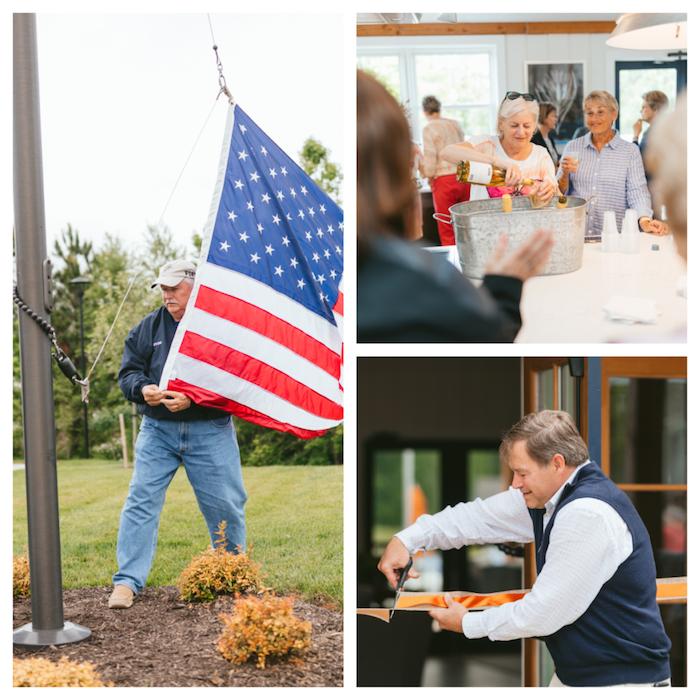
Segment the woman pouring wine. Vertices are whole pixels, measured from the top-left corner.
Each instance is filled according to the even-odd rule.
[[[508,92],[499,109],[496,135],[475,136],[462,143],[448,146],[439,154],[442,159],[455,164],[465,161],[470,162],[470,182],[488,185],[492,178],[485,176],[475,164],[483,164],[505,170],[503,182],[486,187],[472,186],[470,200],[501,197],[505,194],[516,196],[538,195],[544,205],[548,204],[554,195],[558,194],[553,163],[546,149],[530,142],[537,127],[539,114],[539,107],[534,95]]]

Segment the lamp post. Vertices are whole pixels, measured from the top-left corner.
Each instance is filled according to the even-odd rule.
[[[91,283],[88,280],[80,276],[70,280],[70,284],[75,287],[79,302],[80,335],[81,349],[81,375],[84,380],[86,374],[86,368],[84,346],[83,306],[83,298],[87,285]],[[87,403],[83,401],[84,425],[85,459],[89,459],[89,441],[88,426]]]

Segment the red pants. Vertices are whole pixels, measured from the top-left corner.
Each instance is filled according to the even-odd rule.
[[[459,182],[454,175],[446,175],[435,179],[432,184],[432,191],[434,207],[435,212],[444,214],[449,216],[449,208],[455,204],[469,200],[471,184]],[[437,221],[439,237],[443,246],[455,244],[455,240],[453,227],[449,224]]]

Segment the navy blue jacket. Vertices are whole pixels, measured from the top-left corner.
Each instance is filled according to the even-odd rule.
[[[137,403],[139,412],[149,417],[159,420],[181,421],[206,420],[229,416],[225,412],[211,408],[200,407],[193,403],[187,409],[172,413],[164,405],[150,406],[146,403],[141,390],[146,385],[159,384],[164,365],[177,327],[176,323],[164,305],[147,316],[130,331],[126,339],[123,357],[118,379],[119,386],[127,400]]]
[[[627,496],[592,461],[580,470],[571,484],[567,485],[547,526],[543,531],[544,509],[528,509],[534,526],[538,574],[545,564],[550,535],[560,508],[578,498],[596,498],[612,506],[624,520],[632,534],[633,552],[605,584],[584,614],[574,622],[543,638],[554,661],[557,674],[562,683],[569,686],[614,685],[629,683],[654,683],[670,678],[669,652],[671,644],[665,632],[656,598],[656,569],[649,535],[639,515]]]

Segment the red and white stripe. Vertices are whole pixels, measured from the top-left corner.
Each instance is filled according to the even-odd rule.
[[[176,334],[161,380],[161,387],[183,392],[198,404],[218,408],[253,422],[309,438],[343,422],[342,365],[342,290],[333,311],[338,327],[306,309],[303,305],[266,285],[243,274],[208,263],[200,263],[190,302]]]

